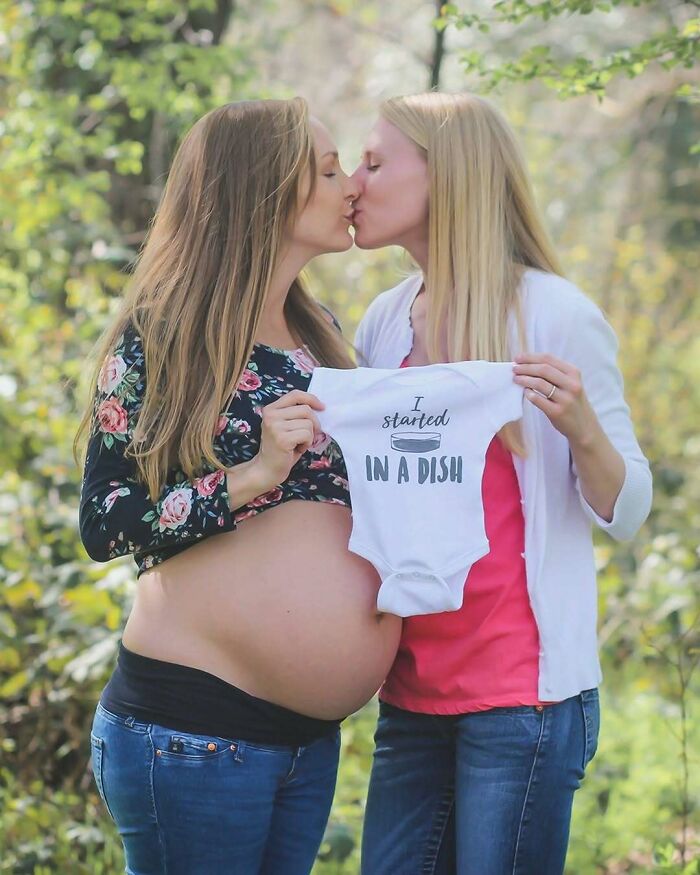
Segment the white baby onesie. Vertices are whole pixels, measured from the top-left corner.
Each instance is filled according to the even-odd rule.
[[[317,414],[323,431],[337,442],[343,454],[348,474],[353,524],[348,549],[373,563],[381,578],[377,609],[404,617],[459,609],[462,605],[464,586],[471,565],[490,551],[485,529],[481,488],[486,452],[493,437],[506,423],[522,417],[523,389],[513,382],[513,364],[472,361],[396,369],[360,368],[348,370],[316,367],[308,389],[324,403],[325,409]]]

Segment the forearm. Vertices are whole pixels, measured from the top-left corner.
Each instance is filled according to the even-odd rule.
[[[588,503],[598,515],[608,522],[612,520],[617,499],[624,483],[626,471],[624,459],[615,448],[598,423],[595,428],[583,440],[576,442],[570,442],[570,449],[577,473],[582,494]]]

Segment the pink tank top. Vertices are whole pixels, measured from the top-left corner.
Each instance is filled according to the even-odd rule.
[[[403,709],[424,713],[453,714],[481,711],[492,708],[548,704],[538,699],[539,637],[527,590],[524,556],[524,521],[519,487],[511,455],[496,435],[487,450],[482,486],[486,532],[491,546],[490,552],[472,566],[466,580],[463,607],[457,611],[405,618],[399,650],[391,670],[379,692],[380,699]]]

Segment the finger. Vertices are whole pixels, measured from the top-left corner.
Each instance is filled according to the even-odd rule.
[[[317,435],[321,435],[323,431],[315,428],[314,424],[311,420],[303,418],[277,421],[268,424],[266,431],[271,437],[273,441],[280,443],[286,440],[286,436],[293,432],[301,431],[310,436],[312,442],[316,439]]]
[[[574,391],[575,380],[572,376],[563,372],[551,365],[547,364],[532,364],[530,365],[516,365],[513,370],[516,375],[543,379],[551,384],[563,389]]]
[[[567,390],[556,386],[550,382],[539,378],[522,376],[516,376],[514,380],[517,384],[529,389],[532,389],[546,397],[551,395],[550,400],[559,402],[563,400],[563,395]],[[555,389],[554,393],[552,395],[552,389]]]
[[[313,443],[314,437],[314,433],[311,427],[302,426],[290,428],[281,433],[278,438],[280,444],[287,450],[292,448],[302,442],[306,442]]]
[[[550,354],[530,353],[525,353],[515,357],[513,361],[517,364],[549,364],[567,374],[572,375],[577,372],[577,368],[573,365]]]
[[[527,400],[531,402],[536,407],[544,412],[549,417],[554,416],[558,411],[558,406],[554,400],[549,400],[545,397],[532,389],[527,389],[524,394]]]
[[[287,451],[304,452],[313,444],[313,434],[310,434],[308,430],[304,429],[298,429],[285,433],[285,444]]]
[[[274,412],[275,419],[279,421],[292,421],[296,420],[303,421],[311,421],[317,430],[321,431],[320,423],[316,415],[308,405],[294,405],[294,406],[281,409]]]
[[[279,409],[288,407],[294,405],[307,405],[312,408],[318,410],[325,409],[325,405],[313,394],[299,390],[293,390],[266,406]]]

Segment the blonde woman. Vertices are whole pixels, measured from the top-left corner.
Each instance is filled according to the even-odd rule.
[[[136,875],[305,875],[311,870],[325,827],[336,782],[340,721],[374,695],[395,656],[401,621],[376,612],[377,575],[368,563],[346,550],[351,524],[346,473],[338,447],[318,430],[319,400],[305,391],[316,362],[345,369],[354,366],[332,317],[304,290],[298,272],[317,254],[348,249],[355,185],[341,170],[333,141],[320,123],[310,120],[303,100],[236,102],[212,111],[194,125],[177,151],[161,204],[126,297],[102,341],[92,406],[82,424],[90,429],[80,510],[81,535],[89,555],[98,562],[133,553],[139,578],[135,602],[122,636],[116,668],[97,705],[91,736],[94,775],[100,793],[122,837],[128,872]]]
[[[599,725],[598,685],[601,677],[596,648],[596,585],[591,533],[592,522],[620,541],[633,537],[650,508],[651,482],[648,464],[635,439],[617,365],[615,336],[598,308],[564,278],[537,212],[523,161],[511,130],[495,107],[475,96],[432,93],[386,101],[367,142],[363,161],[353,176],[359,188],[355,215],[356,243],[366,250],[393,244],[406,248],[421,270],[373,301],[359,327],[355,342],[364,365],[387,368],[474,359],[514,361],[513,379],[526,390],[522,427],[510,424],[496,436],[487,451],[482,489],[490,553],[473,566],[466,580],[464,605],[459,611],[405,619],[397,658],[380,692],[380,711],[363,838],[363,875],[506,875],[554,875],[563,871],[574,794],[596,749]]]

